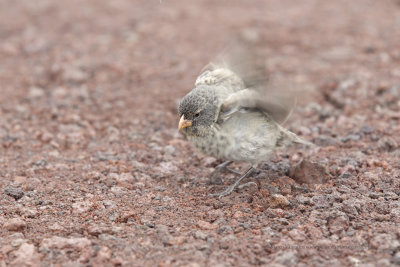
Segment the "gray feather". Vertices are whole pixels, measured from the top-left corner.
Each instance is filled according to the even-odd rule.
[[[252,52],[250,48],[242,46],[234,46],[223,53],[213,62],[207,65],[202,71],[196,81],[195,86],[206,85],[213,86],[217,85],[225,88],[229,88],[229,96],[223,101],[221,109],[222,113],[227,111],[231,114],[242,108],[255,108],[267,114],[278,123],[282,123],[287,119],[295,105],[296,101],[296,97],[287,82],[279,81],[277,77],[269,78],[266,72],[265,61],[262,56],[257,55]],[[287,86],[283,89],[281,86]]]
[[[282,127],[279,123],[284,121],[290,113],[293,106],[293,99],[282,91],[277,84],[272,83],[267,78],[263,64],[249,51],[242,50],[238,52],[225,53],[217,60],[207,65],[196,80],[194,89],[182,99],[179,108],[180,116],[193,121],[192,126],[182,129],[187,137],[202,151],[208,155],[227,160],[248,162],[255,166],[260,162],[266,159],[270,153],[277,149],[283,148],[292,144],[298,144],[313,145]]]

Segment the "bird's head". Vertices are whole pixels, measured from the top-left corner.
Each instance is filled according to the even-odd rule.
[[[183,131],[186,135],[197,136],[203,136],[207,134],[211,128],[211,125],[216,121],[218,109],[218,102],[214,92],[211,88],[205,87],[198,87],[194,89],[182,99],[179,105],[179,114],[180,118],[178,126],[178,129]]]

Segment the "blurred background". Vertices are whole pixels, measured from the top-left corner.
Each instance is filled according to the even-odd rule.
[[[306,87],[317,87],[324,82],[345,77],[357,77],[362,84],[366,78],[393,74],[399,76],[399,69],[391,66],[392,58],[398,58],[399,30],[399,7],[397,1],[338,1],[334,3],[313,0],[291,1],[191,1],[187,3],[167,0],[135,1],[11,1],[1,0],[1,79],[2,103],[15,104],[9,101],[44,94],[47,100],[36,106],[36,113],[45,108],[56,108],[59,97],[70,98],[77,94],[85,95],[88,99],[83,110],[96,113],[106,111],[107,115],[120,119],[136,115],[153,114],[156,118],[173,112],[175,99],[189,91],[200,69],[234,38],[240,36],[250,43],[256,43],[269,52],[267,60],[269,69],[282,71],[295,78]]]

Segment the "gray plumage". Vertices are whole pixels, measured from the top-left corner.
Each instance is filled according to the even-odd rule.
[[[247,162],[251,164],[251,168],[230,187],[219,196],[224,196],[230,194],[238,183],[256,168],[261,161],[265,161],[274,150],[282,148],[294,143],[313,145],[282,127],[279,123],[284,121],[290,113],[294,103],[292,99],[286,95],[266,90],[268,83],[262,68],[257,67],[253,60],[239,53],[242,56],[234,55],[236,60],[224,61],[209,64],[198,77],[195,83],[195,88],[184,97],[179,104],[179,114],[181,118],[179,127],[191,142],[205,154],[231,162],[234,161]]]

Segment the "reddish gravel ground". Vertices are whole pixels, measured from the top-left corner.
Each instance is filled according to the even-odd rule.
[[[400,63],[400,2],[388,0],[326,1],[304,0],[238,1],[189,1],[165,0],[131,1],[127,0],[103,1],[0,0],[0,266],[294,266],[400,266]],[[276,153],[260,167],[258,172],[246,181],[256,182],[222,199],[209,197],[210,193],[220,192],[235,180],[232,174],[221,174],[223,184],[210,184],[209,177],[219,161],[202,155],[177,131],[177,101],[191,89],[199,70],[234,38],[239,37],[265,52],[268,70],[292,80],[306,93],[285,127],[318,145],[318,148],[295,147]],[[243,170],[247,165],[236,163],[235,168]]]

